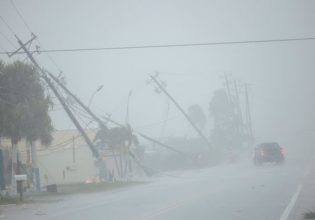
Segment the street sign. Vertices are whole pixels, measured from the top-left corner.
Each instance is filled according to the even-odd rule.
[[[25,174],[21,175],[15,175],[15,180],[18,181],[23,181],[27,180],[27,175]]]

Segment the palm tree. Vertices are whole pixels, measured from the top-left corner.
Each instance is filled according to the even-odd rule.
[[[113,154],[116,168],[119,175],[122,179],[125,176],[126,172],[123,167],[122,156],[126,150],[129,154],[131,144],[133,143],[138,146],[138,140],[135,135],[132,134],[132,132],[131,128],[128,124],[127,126],[121,127],[114,127],[110,129],[106,127],[102,126],[100,126],[100,130],[98,131],[94,140],[94,142],[98,140],[104,145],[108,145],[110,148]],[[115,153],[119,152],[119,165],[118,162],[117,155]]]
[[[1,77],[0,84],[1,91],[0,96],[0,119],[0,136],[10,138],[12,145],[12,174],[15,174],[17,162],[17,145],[20,140],[24,138],[31,142],[39,140],[44,144],[49,144],[52,139],[51,134],[53,127],[48,112],[49,107],[51,103],[49,98],[46,94],[39,74],[33,66],[19,61],[13,62],[15,63],[5,65],[1,61],[0,70]],[[16,181],[12,180],[14,186]]]

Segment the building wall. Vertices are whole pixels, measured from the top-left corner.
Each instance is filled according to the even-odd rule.
[[[61,184],[82,183],[88,181],[95,181],[96,177],[99,176],[99,170],[91,151],[77,130],[64,130],[62,131],[57,131],[53,132],[53,142],[48,146],[43,146],[38,142],[35,143],[37,151],[37,163],[40,173],[41,185],[44,186],[50,184]],[[131,166],[133,171],[124,177],[131,177],[131,175],[138,175],[141,173],[141,169],[130,159],[126,152],[123,152],[121,157],[119,151],[115,151],[116,161],[112,150],[107,149],[101,152],[102,158],[106,165],[107,170],[113,175],[112,178],[118,180],[120,179],[119,171],[123,170],[124,175],[129,171]],[[19,157],[23,164],[27,164],[30,169],[32,166],[32,162],[30,158],[30,146],[24,141],[20,141],[18,145]],[[9,140],[2,140],[2,147],[11,151]],[[91,140],[93,140],[96,132],[95,130],[87,130],[87,133]]]
[[[68,145],[60,149],[52,151],[48,149],[38,151],[38,166],[40,170],[41,181],[41,185],[54,184],[59,184],[76,183],[85,182],[89,178],[98,175],[98,169],[96,168],[93,156],[88,146],[80,145]]]

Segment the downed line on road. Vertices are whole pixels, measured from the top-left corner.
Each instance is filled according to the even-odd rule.
[[[300,183],[297,188],[288,205],[282,214],[280,218],[280,220],[287,220],[295,204],[300,193],[302,189],[303,185]]]

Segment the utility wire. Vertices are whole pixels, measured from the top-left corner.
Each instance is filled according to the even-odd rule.
[[[34,33],[33,32],[28,24],[19,10],[13,0],[10,0],[11,3],[16,12],[26,27],[29,32],[32,33]],[[62,72],[59,67],[50,55],[47,53],[46,55],[50,60],[56,67],[59,71],[60,73]],[[10,26],[5,20],[4,18],[0,16],[1,19],[11,31],[15,36],[15,33],[13,29]],[[10,39],[6,37],[6,35],[1,32],[0,33],[15,49],[15,46]],[[51,96],[50,91],[47,84],[46,85],[45,80],[43,84],[46,88],[47,93],[50,97]],[[23,60],[24,63],[27,58],[26,56],[26,59]],[[3,50],[5,51],[4,48]],[[30,48],[30,45],[29,46]],[[41,46],[42,48],[42,45]]]
[[[49,53],[46,53],[46,54],[48,58],[53,64],[54,66],[55,64],[55,66],[59,72],[60,73],[62,73],[63,72],[60,67],[52,57]],[[40,44],[42,48],[43,48],[41,44]]]
[[[78,114],[79,114],[83,117],[89,120],[91,120],[96,121],[91,117],[82,109],[74,104],[70,104],[69,106],[71,107],[73,111],[74,111]]]
[[[55,144],[56,145],[53,145],[49,146],[49,149],[54,149],[65,146],[66,145],[70,143],[74,140],[79,138],[83,136],[81,135],[76,135],[78,136],[74,136],[70,138]]]
[[[90,121],[95,122],[95,120],[91,117],[87,115],[83,112],[77,108],[74,108],[76,107],[70,105],[71,110],[79,117],[80,117],[81,120],[83,120],[83,118]],[[87,123],[84,122],[86,126]]]
[[[0,18],[2,21],[7,27],[11,32],[13,35],[17,35],[16,34],[9,24],[6,22],[4,18],[0,15]]]
[[[10,0],[11,3],[16,12],[26,27],[29,32],[32,33],[33,33],[32,29],[31,29],[26,20],[16,5],[13,0]],[[57,69],[60,72],[62,72],[59,66],[51,56],[49,53],[46,53],[46,54],[48,58]],[[40,46],[41,49],[42,47],[44,51],[45,50],[43,46],[42,45],[38,39],[38,42]],[[39,52],[38,48],[37,50],[36,48],[36,52]]]
[[[11,47],[12,45],[14,49],[15,47],[15,46],[13,42],[2,32],[0,30],[0,35],[9,42],[10,45],[11,43]],[[3,48],[3,50],[4,50],[4,49]]]
[[[169,44],[151,45],[129,46],[106,47],[82,48],[59,49],[51,49],[36,51],[29,51],[32,52],[48,53],[63,52],[74,52],[93,51],[114,50],[119,50],[140,49],[165,48],[187,47],[198,47],[205,46],[226,45],[248,44],[273,43],[282,42],[306,41],[310,41],[315,40],[315,37],[302,37],[300,38],[285,38],[273,39],[257,40],[235,41],[210,42],[198,43],[175,44]],[[4,52],[0,52],[0,54],[4,54]],[[23,52],[18,52],[21,53],[25,53]]]
[[[161,125],[164,127],[166,125],[163,125],[167,122],[178,119],[179,118],[180,118],[179,116],[169,117],[168,116],[168,112],[167,114],[167,118],[161,121],[155,122],[149,124],[137,126],[136,125],[135,129],[141,129],[145,128],[150,127]]]
[[[84,124],[87,129],[89,122],[86,122],[85,119],[86,119],[83,115],[78,112],[77,112],[72,108],[70,106],[70,110],[71,108],[74,112],[74,114],[75,112],[77,117],[81,122],[82,123]]]
[[[30,27],[27,23],[26,21],[16,6],[13,0],[10,0],[10,2],[17,13],[22,21],[23,21],[24,24],[28,30],[28,31],[32,33],[32,31]]]
[[[1,50],[5,51],[4,47],[0,44],[0,46]]]

